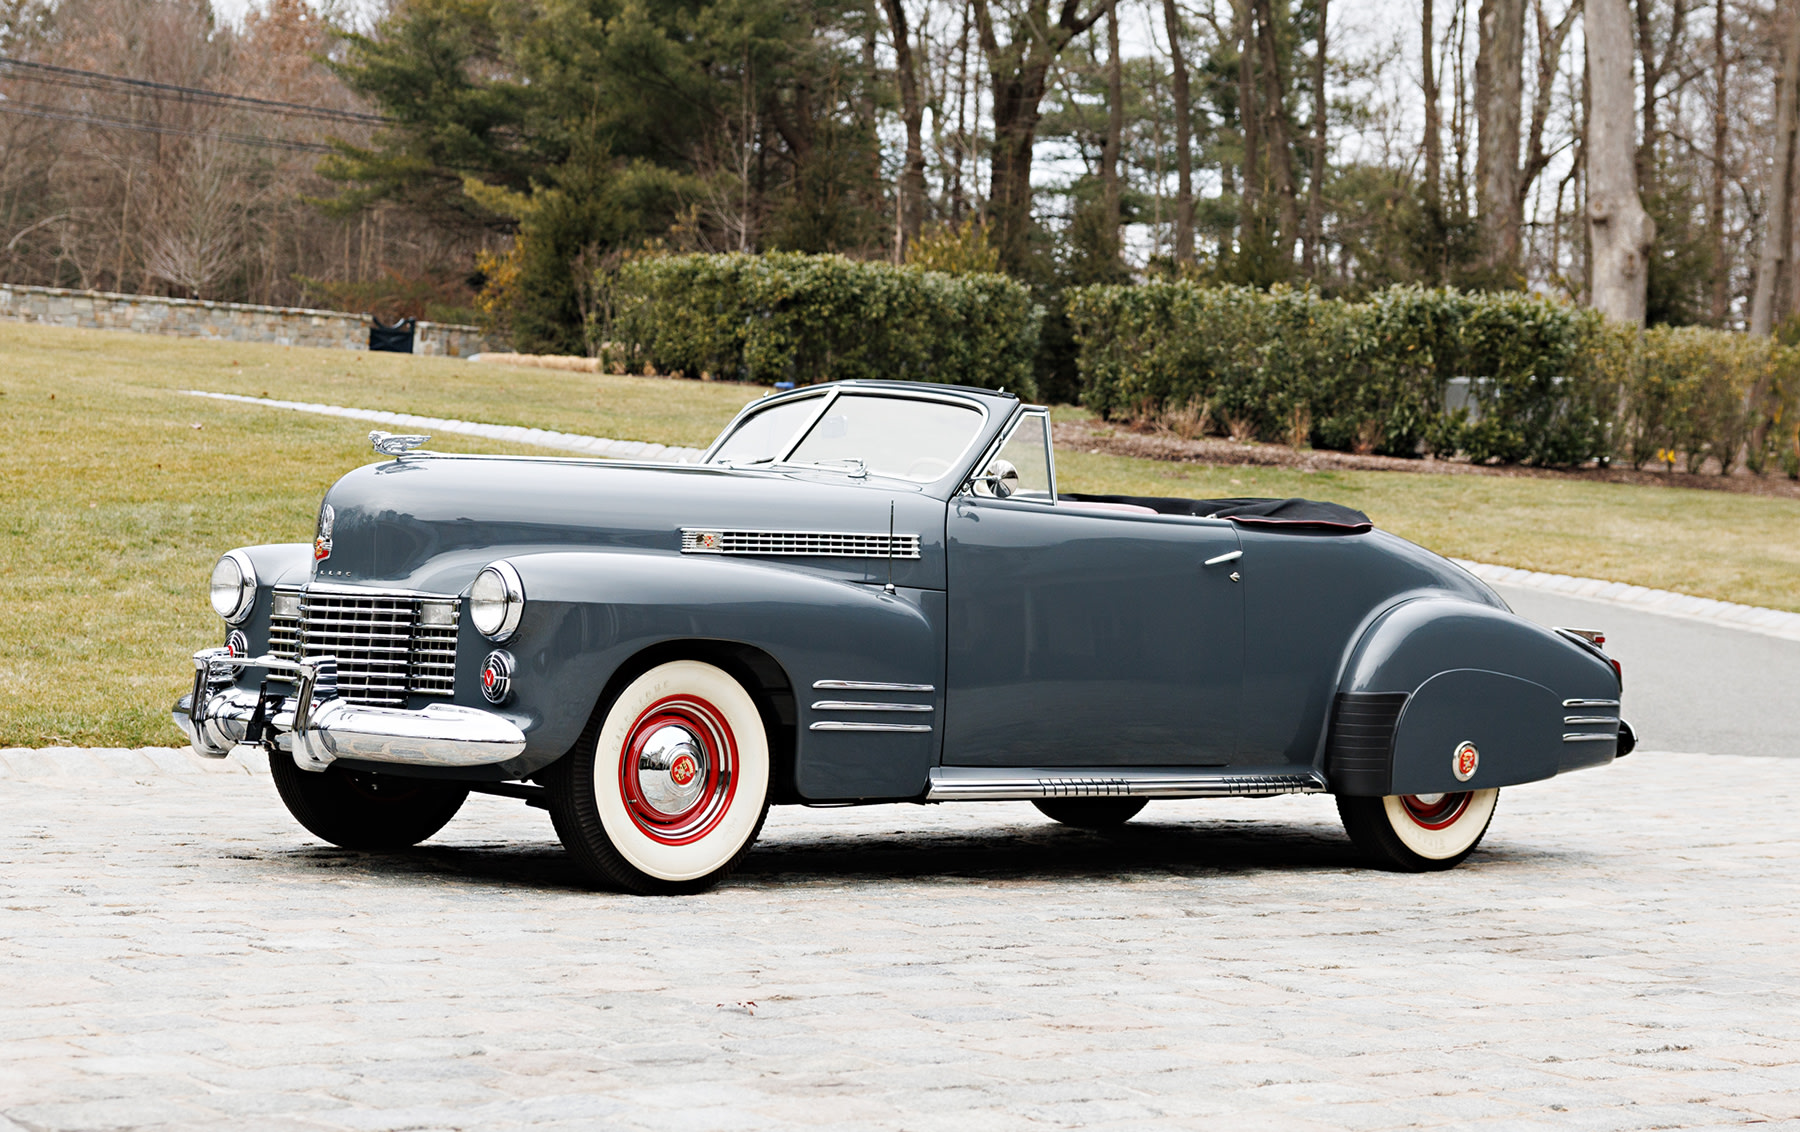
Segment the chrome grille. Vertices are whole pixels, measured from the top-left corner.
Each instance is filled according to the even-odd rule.
[[[915,534],[893,535],[878,533],[731,530],[682,528],[682,553],[737,555],[761,555],[920,559],[920,537]]]
[[[427,599],[408,594],[283,587],[276,589],[276,598],[297,598],[298,616],[271,615],[269,653],[291,659],[332,656],[337,660],[339,693],[350,702],[395,706],[402,704],[408,693],[442,696],[453,695],[459,602],[452,598]],[[432,606],[433,624],[421,624],[421,606]]]

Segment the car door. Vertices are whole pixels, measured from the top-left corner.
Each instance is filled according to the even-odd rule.
[[[1235,751],[1244,654],[1244,604],[1236,573],[1237,532],[1228,521],[1133,513],[1055,502],[1046,425],[1026,414],[998,455],[1020,469],[1017,486],[1009,498],[965,492],[952,500],[947,513],[948,609],[944,764],[948,766],[1200,766],[1229,764]]]

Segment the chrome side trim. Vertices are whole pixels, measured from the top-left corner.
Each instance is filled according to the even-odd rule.
[[[1264,796],[1294,793],[1321,793],[1328,785],[1318,772],[1254,774],[1215,768],[1020,768],[942,767],[932,769],[925,801],[1026,800],[1047,798],[1123,796],[1150,797]]]
[[[934,710],[933,705],[908,703],[891,703],[823,700],[814,702],[811,706],[816,711],[912,712],[927,713]]]
[[[1617,738],[1616,734],[1596,733],[1565,733],[1562,737],[1563,742],[1614,742]]]
[[[1612,707],[1616,708],[1620,706],[1620,701],[1615,699],[1565,699],[1562,703],[1563,708],[1589,708]]]
[[[1563,721],[1566,726],[1598,725],[1617,724],[1619,721],[1617,717],[1609,716],[1566,716]]]
[[[836,557],[911,560],[921,559],[921,537],[916,534],[893,534],[874,532],[783,531],[683,527],[681,531],[681,553],[735,556],[781,556]]]
[[[870,732],[893,733],[929,733],[934,729],[929,725],[869,723],[837,721],[819,721],[811,724],[808,730],[823,732]]]
[[[815,690],[859,691],[872,692],[877,691],[929,693],[935,691],[935,686],[928,684],[823,679],[815,681],[811,687]]]

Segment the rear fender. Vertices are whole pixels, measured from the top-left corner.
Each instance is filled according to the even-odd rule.
[[[877,586],[817,576],[754,560],[635,551],[570,551],[510,556],[527,594],[524,613],[515,636],[502,646],[514,655],[513,700],[503,709],[527,733],[527,751],[505,768],[516,777],[535,772],[573,748],[613,676],[641,654],[675,655],[681,642],[750,646],[778,663],[796,700],[793,792],[807,801],[921,797],[938,756],[942,717],[943,592],[899,587],[892,595]],[[894,699],[894,695],[813,691],[818,680],[853,680],[929,685],[932,692],[902,695],[932,708],[905,718],[926,720],[930,731],[874,734],[811,729],[815,700]],[[494,646],[477,638],[480,644],[459,650],[458,688],[479,688],[481,661]]]
[[[1375,620],[1352,653],[1339,685],[1327,747],[1327,775],[1335,792],[1352,795],[1419,794],[1500,787],[1544,779],[1565,771],[1612,761],[1617,741],[1565,741],[1566,700],[1599,700],[1615,706],[1581,709],[1581,714],[1618,715],[1619,684],[1612,668],[1602,658],[1504,610],[1455,598],[1423,598],[1397,604]],[[1474,748],[1474,758],[1457,756],[1466,743]]]

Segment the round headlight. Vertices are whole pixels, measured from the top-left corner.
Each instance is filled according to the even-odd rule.
[[[253,566],[248,556],[243,551],[232,551],[221,557],[213,570],[210,583],[210,601],[216,612],[229,623],[236,624],[247,618],[253,605],[257,582]]]
[[[471,587],[469,597],[470,617],[477,630],[494,642],[504,641],[514,633],[522,615],[524,600],[523,585],[518,573],[510,563],[500,561],[489,565],[482,570]]]

